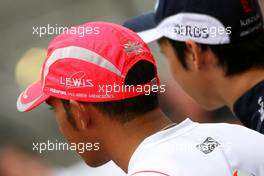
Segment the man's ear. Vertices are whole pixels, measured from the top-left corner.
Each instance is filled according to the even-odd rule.
[[[72,113],[74,117],[73,117],[76,123],[76,126],[80,131],[87,130],[91,122],[91,117],[89,113],[88,112],[87,108],[84,104],[74,100],[70,100],[70,105]]]
[[[202,50],[201,46],[193,41],[189,40],[188,40],[185,42],[186,46],[186,56],[188,67],[193,70],[198,71],[204,66],[205,60]]]

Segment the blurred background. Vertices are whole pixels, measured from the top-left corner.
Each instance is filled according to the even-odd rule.
[[[155,0],[44,0],[25,0],[21,1],[9,0],[0,0],[0,91],[1,95],[0,108],[0,176],[39,175],[39,176],[60,175],[102,175],[102,170],[106,170],[107,175],[111,175],[111,170],[117,174],[124,174],[111,163],[98,169],[92,169],[86,166],[82,163],[76,165],[80,160],[79,156],[73,152],[65,151],[50,151],[40,154],[36,151],[32,150],[33,146],[33,142],[46,142],[47,140],[56,141],[65,141],[58,129],[53,113],[44,105],[28,113],[19,113],[16,109],[16,100],[20,92],[27,85],[39,79],[40,75],[40,67],[45,58],[47,45],[55,35],[45,35],[41,37],[33,33],[33,27],[48,26],[71,26],[76,25],[90,21],[108,21],[121,24],[128,18],[152,10],[155,4]],[[150,46],[158,63],[158,69],[162,82],[167,85],[166,93],[161,96],[161,105],[168,116],[178,122],[182,121],[184,118],[189,117],[196,121],[203,122],[235,122],[235,120],[230,112],[225,109],[210,113],[201,110],[199,106],[183,92],[171,78],[166,60],[160,53],[157,44],[153,42]]]

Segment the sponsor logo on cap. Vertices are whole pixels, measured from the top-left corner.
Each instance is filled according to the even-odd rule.
[[[246,27],[250,25],[251,25],[256,22],[261,21],[261,15],[259,14],[257,14],[253,16],[245,19],[244,20],[240,20],[240,23],[241,27]]]
[[[203,143],[196,146],[197,150],[198,149],[205,154],[208,154],[214,151],[216,147],[217,148],[220,144],[218,142],[211,137],[208,137]]]
[[[241,0],[241,2],[243,9],[246,13],[249,13],[253,11],[254,9],[254,0]]]
[[[202,27],[187,25],[173,24],[171,25],[175,25],[173,27],[173,29],[176,34],[188,37],[200,38],[204,38],[205,39],[209,38],[209,31],[207,27]]]
[[[29,89],[29,86],[24,92],[22,97],[24,98],[22,99],[27,99],[28,98],[28,94],[27,93]]]
[[[86,73],[83,71],[79,71],[81,72],[77,72],[72,75],[73,76],[67,77],[62,77],[61,75],[60,80],[60,84],[66,86],[67,88],[68,89],[77,88],[94,87],[93,82],[93,80],[89,79],[85,79]]]
[[[135,54],[137,55],[144,51],[143,48],[142,44],[138,43],[140,42],[135,42],[131,43],[133,42],[129,42],[124,45],[123,46],[124,49],[128,56],[129,55]]]
[[[232,31],[232,27],[223,25],[219,20],[212,16],[202,14],[194,13],[180,13],[166,18],[157,26],[157,31],[166,37],[177,41],[181,41],[192,40],[199,43],[206,44],[223,44],[230,43],[230,39],[229,35],[231,35]]]

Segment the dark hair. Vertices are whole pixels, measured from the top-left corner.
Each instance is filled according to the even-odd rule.
[[[159,103],[158,101],[158,97],[157,93],[152,92],[148,95],[143,95],[127,99],[108,102],[101,102],[99,103],[95,102],[89,103],[83,102],[83,103],[92,105],[106,115],[115,120],[117,120],[123,123],[127,122],[135,118],[140,115],[142,115],[153,110],[157,108]],[[153,64],[147,61],[140,61],[134,65],[128,72],[125,79],[125,85],[140,85],[145,84],[151,81],[156,76],[156,72],[155,68]],[[70,121],[72,125],[76,127],[76,125],[72,119],[72,113],[68,111],[70,111],[70,107],[69,103],[65,103],[66,100],[62,100],[65,110]]]
[[[239,42],[239,43],[220,45],[211,45],[199,44],[204,52],[206,49],[211,49],[216,56],[217,56],[218,62],[224,69],[227,76],[231,76],[243,73],[253,68],[259,68],[264,69],[264,31],[259,36],[254,38]],[[188,69],[185,58],[186,46],[185,42],[176,41],[166,38],[171,43],[178,55],[179,60],[182,65],[185,69]]]

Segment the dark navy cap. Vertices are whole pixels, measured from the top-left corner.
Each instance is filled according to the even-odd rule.
[[[158,0],[155,7],[154,11],[143,15],[131,18],[124,23],[124,26],[133,30],[141,36],[145,42],[151,42],[163,37],[169,38],[173,40],[180,41],[192,40],[198,43],[215,45],[235,43],[249,38],[258,36],[261,33],[263,33],[263,19],[258,1],[256,0]]]

